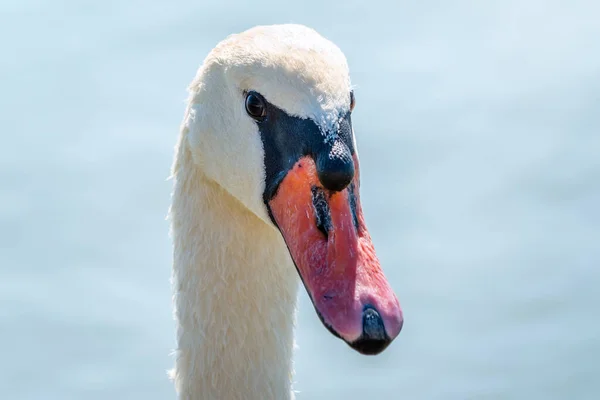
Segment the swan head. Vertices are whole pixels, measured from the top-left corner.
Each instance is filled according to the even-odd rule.
[[[280,232],[303,283],[323,324],[335,335],[363,354],[376,354],[384,350],[402,329],[403,317],[399,302],[383,274],[363,217],[359,192],[359,165],[351,118],[354,100],[346,59],[340,49],[311,29],[298,25],[274,25],[254,28],[223,40],[207,57],[190,87],[191,96],[184,130],[194,161],[207,177],[219,184],[253,213]]]

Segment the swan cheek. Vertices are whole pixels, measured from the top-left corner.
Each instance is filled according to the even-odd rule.
[[[403,319],[399,303],[384,275],[377,258],[362,215],[358,190],[358,172],[347,188],[338,192],[332,192],[323,188],[318,178],[314,160],[309,157],[302,157],[289,171],[280,183],[276,193],[268,203],[271,214],[284,238],[299,274],[320,318],[328,329],[358,351],[365,354],[376,354],[384,350],[400,331]],[[355,166],[358,171],[358,160],[354,157]]]

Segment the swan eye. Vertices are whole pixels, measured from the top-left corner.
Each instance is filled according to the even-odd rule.
[[[354,111],[353,110],[355,106],[355,98],[354,93],[352,90],[350,93],[350,111]]]
[[[248,115],[257,120],[262,120],[266,115],[266,107],[264,99],[261,96],[254,92],[250,92],[246,95],[245,106]]]

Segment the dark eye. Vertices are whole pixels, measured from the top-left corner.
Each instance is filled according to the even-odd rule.
[[[350,93],[350,111],[354,111],[353,110],[355,106],[355,98],[354,93],[352,90]]]
[[[258,94],[254,92],[250,92],[246,95],[245,106],[248,115],[257,120],[262,120],[266,115],[266,105],[264,99]]]

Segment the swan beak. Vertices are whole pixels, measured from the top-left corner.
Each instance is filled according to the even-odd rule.
[[[384,275],[365,224],[360,204],[358,160],[354,155],[353,160],[355,173],[349,185],[338,191],[325,190],[319,179],[315,162],[308,156],[300,159],[287,173],[281,182],[276,193],[268,203],[269,210],[286,243],[299,274],[319,316],[326,327],[360,353],[367,354],[377,354],[383,351],[399,333],[403,324],[403,317],[399,302]]]

